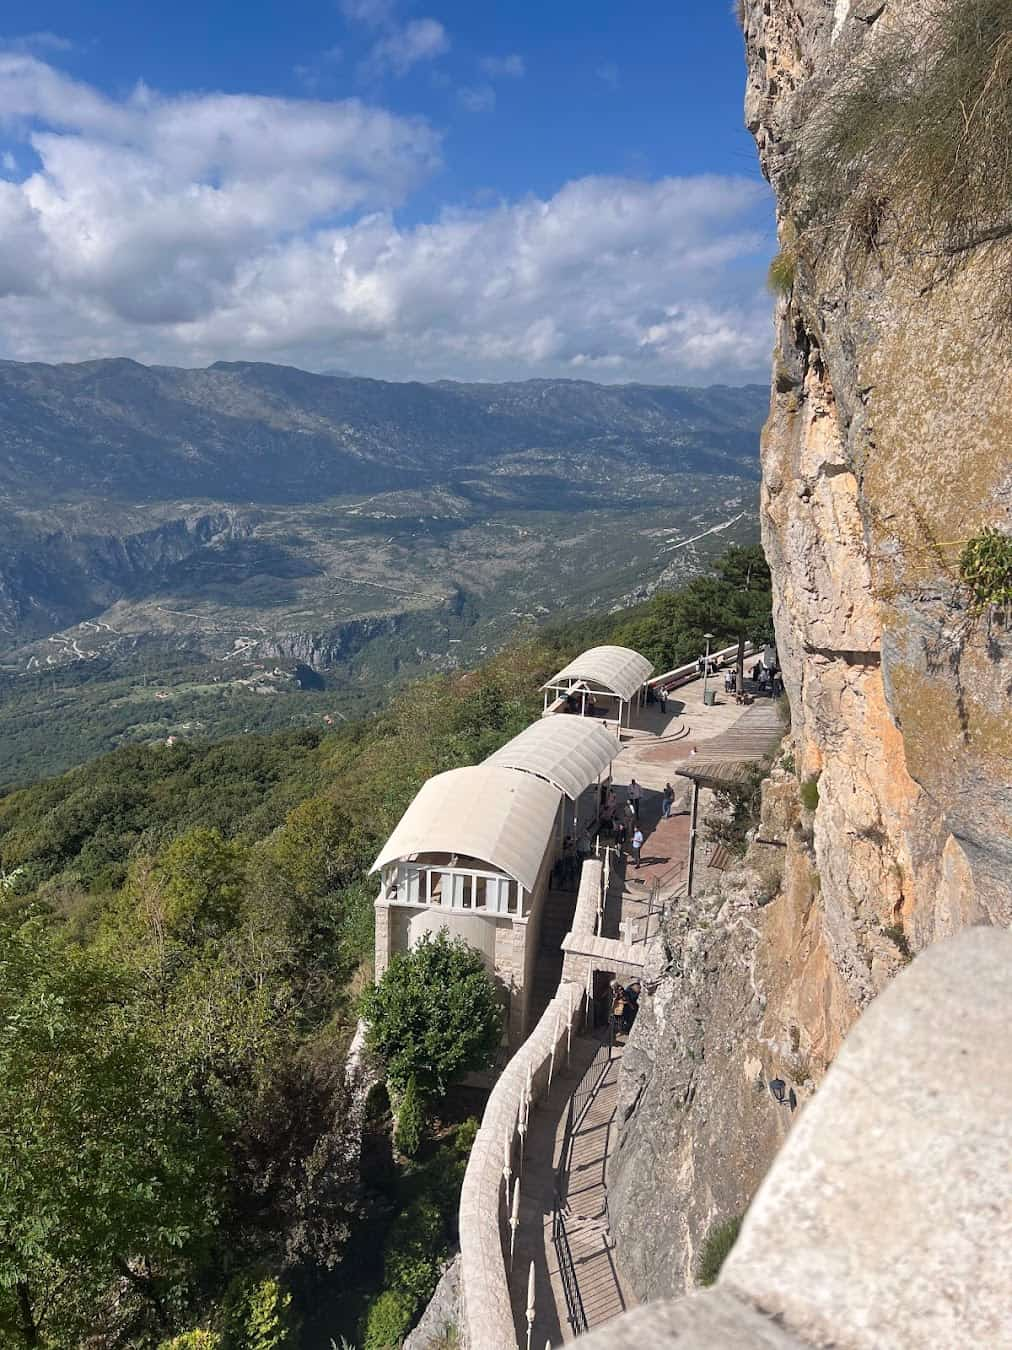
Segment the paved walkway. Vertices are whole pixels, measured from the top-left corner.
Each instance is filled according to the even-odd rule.
[[[622,1279],[609,1243],[605,1167],[614,1136],[613,1122],[622,1045],[610,1050],[597,1035],[574,1037],[570,1065],[559,1064],[549,1096],[532,1111],[521,1189],[520,1217],[511,1287],[518,1344],[527,1344],[526,1304],[528,1267],[535,1262],[536,1318],[531,1344],[539,1350],[574,1340],[553,1238],[553,1204],[560,1175],[564,1220],[588,1326],[597,1328],[636,1302]],[[727,736],[747,711],[724,694],[720,679],[715,706],[703,705],[701,679],[680,688],[663,715],[656,703],[639,711],[633,728],[623,731],[623,749],[612,768],[620,799],[634,776],[643,788],[640,819],[646,837],[639,870],[628,860],[616,870],[606,903],[603,936],[641,941],[652,882],[660,880],[662,899],[682,883],[689,845],[689,820],[685,810],[661,819],[662,792],[667,781],[675,785],[677,807],[686,785],[674,770],[693,754],[704,757],[707,745]],[[572,918],[576,892],[552,891],[548,899],[535,978],[534,1015],[538,1015],[554,992],[562,969],[558,945]],[[569,1146],[565,1134],[569,1101],[574,1094],[583,1108]]]
[[[603,1033],[574,1038],[571,1063],[553,1082],[552,1093],[532,1111],[521,1190],[520,1220],[511,1286],[518,1345],[525,1345],[527,1280],[531,1260],[535,1265],[536,1313],[532,1346],[558,1345],[576,1339],[567,1314],[567,1305],[553,1237],[553,1206],[557,1183],[561,1183],[564,1222],[588,1328],[598,1327],[637,1302],[621,1279],[608,1239],[605,1167],[614,1135],[613,1121],[622,1048],[619,1044],[610,1052]],[[580,1110],[570,1142],[565,1136],[570,1097]]]

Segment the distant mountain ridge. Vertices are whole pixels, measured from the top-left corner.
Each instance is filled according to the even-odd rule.
[[[537,451],[623,455],[664,471],[758,477],[757,430],[768,404],[768,390],[760,386],[693,388],[543,380],[498,384],[404,383],[312,373],[278,365],[222,361],[202,370],[143,365],[123,357],[63,365],[0,361],[0,493],[12,507],[42,508],[82,496],[103,496],[122,503],[200,497],[219,501],[277,503],[311,500],[342,493],[431,484],[465,466],[487,467],[494,459]]]

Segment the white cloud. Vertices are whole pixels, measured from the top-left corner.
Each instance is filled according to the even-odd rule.
[[[24,53],[47,51],[52,52],[67,52],[73,50],[75,44],[70,39],[48,31],[39,31],[7,38],[0,37],[0,49]]]
[[[377,26],[392,21],[394,6],[393,0],[341,0],[340,9],[346,20],[355,23],[361,23],[371,26]]]
[[[621,79],[618,67],[613,63],[607,62],[596,69],[595,74],[598,78],[612,90],[616,90],[620,87]]]
[[[759,260],[771,250],[766,190],[749,179],[711,176],[647,181],[593,176],[566,184],[553,195],[444,211],[429,223],[398,224],[391,211],[438,165],[439,142],[431,127],[361,103],[216,94],[164,97],[142,86],[116,101],[28,57],[0,54],[0,123],[34,151],[39,166],[23,183],[0,181],[0,350],[19,359],[68,360],[115,354],[184,365],[239,358],[284,361],[317,369],[341,367],[395,377],[500,377],[556,373],[611,379],[734,381],[767,365],[771,326]]]
[[[457,92],[457,98],[463,108],[470,112],[478,113],[492,110],[496,103],[496,93],[490,84],[481,86],[461,87]]]
[[[483,72],[491,78],[521,78],[527,73],[523,57],[515,53],[502,57],[488,57],[481,60],[479,64]]]
[[[391,29],[372,48],[368,65],[375,72],[391,71],[397,75],[404,75],[415,65],[421,61],[435,59],[449,50],[450,42],[443,25],[433,18],[422,18]]]

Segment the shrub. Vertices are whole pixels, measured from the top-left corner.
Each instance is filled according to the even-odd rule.
[[[912,953],[910,948],[909,941],[901,924],[882,926],[881,931],[884,936],[894,943],[906,963],[912,959]]]
[[[363,1329],[363,1350],[398,1350],[410,1329],[414,1313],[414,1303],[409,1296],[397,1290],[386,1290],[372,1302],[367,1313]]]
[[[734,1245],[740,1231],[743,1216],[735,1216],[711,1226],[704,1240],[701,1251],[697,1277],[700,1285],[709,1286],[715,1283],[725,1260]]]
[[[818,807],[820,796],[818,783],[820,775],[816,774],[805,779],[800,788],[800,798],[802,806],[809,812],[814,812]]]
[[[476,1117],[470,1116],[457,1126],[454,1139],[454,1146],[459,1158],[466,1161],[472,1149],[479,1127],[479,1122]]]
[[[416,1307],[431,1297],[439,1276],[444,1228],[443,1215],[434,1200],[422,1198],[411,1204],[395,1221],[388,1236],[385,1252],[384,1279],[386,1287],[396,1289],[412,1298]]]
[[[259,1280],[247,1278],[237,1279],[230,1288],[223,1305],[225,1332],[221,1350],[277,1350],[291,1343],[292,1323],[291,1309],[292,1295],[272,1277]]]
[[[181,1334],[162,1342],[158,1350],[220,1350],[222,1339],[220,1335],[214,1331],[197,1328]]]
[[[795,284],[797,264],[795,254],[783,248],[773,259],[768,267],[767,281],[768,287],[773,294],[783,296],[789,295]]]
[[[742,856],[748,848],[750,834],[758,823],[761,811],[762,783],[768,767],[764,764],[749,765],[734,785],[713,793],[719,812],[707,816],[704,821],[704,836],[708,842],[721,844],[733,854]]]
[[[966,542],[960,553],[957,564],[960,580],[970,593],[970,608],[972,613],[979,614],[991,609],[1000,607],[1004,610],[1007,622],[1012,605],[1012,537],[990,527],[986,527]]]
[[[434,937],[427,933],[411,951],[395,955],[379,983],[365,992],[361,1010],[369,1025],[369,1043],[385,1062],[389,1082],[403,1093],[412,1077],[423,1097],[443,1096],[448,1086],[469,1071],[488,1068],[500,1039],[501,1012],[494,985],[480,954],[458,939],[452,941],[444,928]]]
[[[415,1079],[413,1075],[409,1080],[398,1109],[395,1138],[396,1146],[403,1155],[410,1158],[417,1156],[424,1138],[426,1121],[424,1104],[418,1091]]]

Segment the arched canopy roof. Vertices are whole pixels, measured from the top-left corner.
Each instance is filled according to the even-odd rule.
[[[445,853],[479,859],[508,874],[530,892],[535,887],[540,867],[552,836],[561,795],[557,788],[531,775],[488,763],[446,771],[429,779],[417,793],[378,856],[370,871],[421,853]]]
[[[634,650],[618,646],[601,646],[587,650],[572,661],[542,687],[550,690],[568,681],[586,680],[628,702],[654,670],[653,664]]]
[[[622,748],[618,739],[601,724],[589,718],[550,716],[534,722],[491,756],[486,762],[537,775],[555,786],[573,801],[607,769]]]

